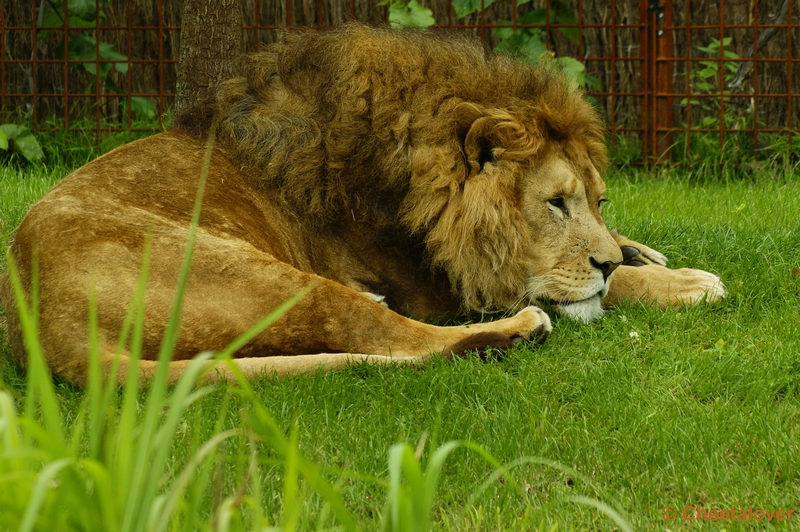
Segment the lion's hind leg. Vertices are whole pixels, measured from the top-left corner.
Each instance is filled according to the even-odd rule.
[[[286,376],[349,368],[354,364],[364,363],[380,365],[401,364],[417,364],[437,355],[453,358],[469,351],[481,351],[489,348],[506,349],[527,340],[543,342],[553,328],[546,314],[536,307],[528,307],[513,317],[486,323],[452,327],[438,327],[420,324],[442,332],[456,342],[439,350],[434,347],[408,350],[409,345],[388,354],[354,353],[350,352],[282,355],[233,358],[229,361],[208,361],[204,363],[206,368],[199,379],[203,382],[227,381],[232,383],[236,381],[236,375],[229,365],[234,364],[245,378],[250,379],[275,376]],[[147,383],[153,379],[158,369],[158,362],[153,360],[138,360],[135,364],[128,352],[119,353],[109,348],[102,356],[103,377],[107,379],[113,373],[118,384],[125,383],[134,364],[138,367],[140,383]],[[167,380],[170,384],[176,383],[192,363],[192,359],[168,361]]]

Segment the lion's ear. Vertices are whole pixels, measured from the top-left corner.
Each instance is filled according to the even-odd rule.
[[[527,137],[524,127],[513,117],[505,111],[497,109],[482,110],[478,115],[476,108],[476,114],[463,116],[459,126],[459,139],[462,143],[464,156],[469,170],[468,176],[472,176],[481,172],[486,164],[495,161],[498,155],[519,142],[522,137]]]
[[[495,161],[496,136],[494,134],[494,128],[498,121],[492,117],[485,116],[475,120],[468,132],[464,141],[464,152],[470,168],[470,176],[483,171],[486,163]]]

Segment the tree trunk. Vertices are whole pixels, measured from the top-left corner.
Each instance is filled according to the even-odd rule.
[[[194,104],[205,99],[219,82],[237,76],[239,68],[241,51],[242,8],[240,0],[185,0],[184,4],[180,35],[180,54],[177,72],[177,81],[175,105],[176,114],[185,111]]]

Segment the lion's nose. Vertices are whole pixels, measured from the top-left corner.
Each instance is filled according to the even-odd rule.
[[[590,262],[592,266],[602,271],[603,277],[605,282],[611,274],[621,263],[610,261],[606,261],[601,263],[592,257],[590,257]]]

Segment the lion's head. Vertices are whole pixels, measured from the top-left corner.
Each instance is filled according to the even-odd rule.
[[[604,128],[594,108],[552,66],[530,66],[489,52],[472,40],[427,32],[391,30],[349,24],[333,31],[292,34],[287,40],[247,59],[245,77],[224,83],[205,112],[178,117],[179,127],[201,133],[215,115],[220,136],[232,156],[261,186],[278,191],[286,207],[319,231],[350,215],[368,223],[364,226],[389,240],[407,240],[408,247],[425,246],[424,257],[432,269],[444,272],[466,310],[515,308],[531,300],[549,300],[566,315],[586,320],[599,316],[611,273],[623,258],[600,215],[605,189],[600,173],[605,165]]]

